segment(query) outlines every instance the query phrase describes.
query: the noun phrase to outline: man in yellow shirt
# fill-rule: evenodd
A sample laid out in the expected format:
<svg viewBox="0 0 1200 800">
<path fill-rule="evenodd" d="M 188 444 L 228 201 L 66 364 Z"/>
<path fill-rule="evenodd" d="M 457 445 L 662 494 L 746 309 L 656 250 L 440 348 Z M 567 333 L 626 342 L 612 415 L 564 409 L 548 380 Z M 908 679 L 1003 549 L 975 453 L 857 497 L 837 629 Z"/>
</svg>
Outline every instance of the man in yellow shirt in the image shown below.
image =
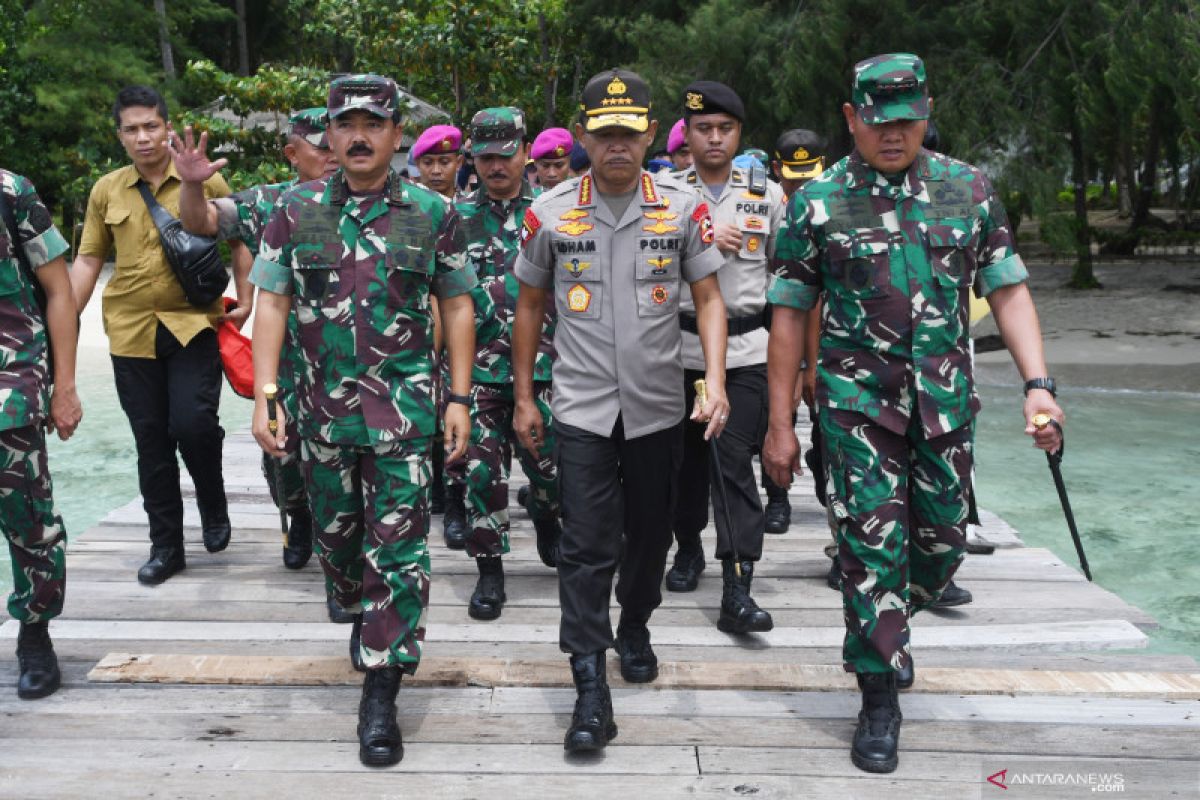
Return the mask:
<svg viewBox="0 0 1200 800">
<path fill-rule="evenodd" d="M 205 547 L 210 553 L 225 549 L 231 536 L 221 465 L 223 432 L 218 417 L 221 371 L 215 327 L 222 317 L 223 304 L 220 298 L 204 309 L 189 304 L 167 261 L 156 227 L 137 187 L 144 180 L 159 205 L 178 216 L 180 183 L 167 144 L 169 129 L 165 100 L 153 89 L 133 85 L 119 91 L 113 110 L 118 136 L 132 163 L 101 177 L 90 193 L 82 238 L 70 277 L 80 313 L 88 303 L 105 260 L 115 248 L 117 264 L 103 293 L 103 322 L 109 339 L 117 392 L 134 434 L 138 457 L 139 484 L 149 521 L 152 554 L 138 572 L 139 582 L 157 585 L 185 567 L 183 540 L 183 509 L 176 452 L 180 453 L 195 485 Z M 250 312 L 253 296 L 245 275 L 235 268 L 240 305 L 229 317 L 242 324 Z M 231 190 L 218 174 L 204 184 L 207 197 L 227 196 Z M 236 243 L 234 264 L 243 263 L 247 273 L 249 261 L 242 244 Z"/>
</svg>

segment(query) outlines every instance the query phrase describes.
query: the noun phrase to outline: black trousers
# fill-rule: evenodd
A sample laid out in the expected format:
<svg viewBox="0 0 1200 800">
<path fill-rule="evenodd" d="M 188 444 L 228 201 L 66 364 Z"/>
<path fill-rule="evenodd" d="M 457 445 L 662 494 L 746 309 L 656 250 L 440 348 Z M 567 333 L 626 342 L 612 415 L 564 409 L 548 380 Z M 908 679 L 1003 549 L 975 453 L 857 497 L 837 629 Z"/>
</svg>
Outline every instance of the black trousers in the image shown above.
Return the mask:
<svg viewBox="0 0 1200 800">
<path fill-rule="evenodd" d="M 610 437 L 600 436 L 555 420 L 558 443 L 558 475 L 563 522 L 558 569 L 561 612 L 560 647 L 566 653 L 589 654 L 611 647 L 613 636 L 609 612 L 613 575 L 621 566 L 615 594 L 622 609 L 622 622 L 644 625 L 661 602 L 661 584 L 671 543 L 670 526 L 676 499 L 676 476 L 682 453 L 681 424 L 634 439 L 625 439 L 620 416 Z"/>
<path fill-rule="evenodd" d="M 716 558 L 721 559 L 732 558 L 731 536 L 741 560 L 757 561 L 761 558 L 765 526 L 764 514 L 753 467 L 753 456 L 760 452 L 768 423 L 766 365 L 752 365 L 727 370 L 726 391 L 731 407 L 729 419 L 717 442 L 733 531 L 728 529 L 720 492 L 711 491 L 717 534 Z M 709 456 L 710 443 L 702 437 L 706 426 L 688 421 L 684 425 L 684 456 L 679 475 L 679 501 L 674 519 L 674 529 L 681 548 L 699 548 L 700 533 L 708 523 L 710 487 L 717 480 L 716 469 Z M 685 374 L 687 407 L 690 412 L 695 400 L 693 381 L 705 377 L 701 371 L 686 370 Z"/>
<path fill-rule="evenodd" d="M 218 419 L 221 373 L 216 333 L 212 330 L 203 331 L 183 347 L 161 322 L 156 331 L 156 355 L 155 359 L 112 356 L 116 387 L 122 407 L 130 423 L 137 449 L 139 484 L 149 521 L 151 543 L 157 546 L 181 546 L 183 542 L 183 508 L 176 451 L 181 455 L 195 485 L 197 502 L 202 515 L 225 515 L 226 501 L 222 475 L 222 446 L 224 434 Z"/>
</svg>

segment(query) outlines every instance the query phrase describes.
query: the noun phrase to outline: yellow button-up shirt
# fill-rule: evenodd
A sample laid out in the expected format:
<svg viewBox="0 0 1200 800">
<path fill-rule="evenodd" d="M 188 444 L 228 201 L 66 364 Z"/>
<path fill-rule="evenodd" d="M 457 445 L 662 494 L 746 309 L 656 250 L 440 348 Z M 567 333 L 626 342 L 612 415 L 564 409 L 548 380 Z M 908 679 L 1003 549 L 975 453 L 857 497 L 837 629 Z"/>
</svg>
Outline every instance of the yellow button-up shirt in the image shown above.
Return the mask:
<svg viewBox="0 0 1200 800">
<path fill-rule="evenodd" d="M 79 254 L 107 259 L 115 246 L 116 268 L 103 293 L 103 320 L 113 356 L 155 358 L 156 325 L 161 322 L 183 346 L 203 330 L 215 327 L 215 321 L 224 311 L 220 298 L 207 308 L 198 308 L 188 302 L 166 259 L 155 224 L 137 188 L 139 175 L 133 164 L 104 175 L 94 186 L 89 197 Z M 180 180 L 172 162 L 163 183 L 151 189 L 158 203 L 175 216 L 179 213 Z M 230 195 L 229 187 L 220 175 L 215 175 L 203 184 L 208 199 Z"/>
</svg>

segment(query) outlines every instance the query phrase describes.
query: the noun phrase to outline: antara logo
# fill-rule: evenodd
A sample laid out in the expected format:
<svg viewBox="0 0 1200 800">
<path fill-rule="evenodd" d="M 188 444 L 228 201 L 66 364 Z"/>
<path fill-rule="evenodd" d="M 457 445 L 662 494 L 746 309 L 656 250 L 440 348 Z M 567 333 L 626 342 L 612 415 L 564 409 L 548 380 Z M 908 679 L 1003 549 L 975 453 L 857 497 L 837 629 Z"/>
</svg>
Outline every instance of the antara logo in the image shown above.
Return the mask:
<svg viewBox="0 0 1200 800">
<path fill-rule="evenodd" d="M 1009 788 L 1006 784 L 1007 768 L 987 777 L 987 781 L 995 786 L 1005 790 Z"/>
</svg>

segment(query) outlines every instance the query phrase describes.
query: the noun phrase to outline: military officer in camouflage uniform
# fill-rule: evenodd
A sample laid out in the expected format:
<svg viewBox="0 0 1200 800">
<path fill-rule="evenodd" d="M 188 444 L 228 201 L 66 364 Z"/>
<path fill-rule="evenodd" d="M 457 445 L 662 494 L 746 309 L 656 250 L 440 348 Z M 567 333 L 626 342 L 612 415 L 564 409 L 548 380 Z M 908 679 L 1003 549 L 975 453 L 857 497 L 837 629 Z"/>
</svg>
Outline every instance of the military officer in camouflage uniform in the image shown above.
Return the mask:
<svg viewBox="0 0 1200 800">
<path fill-rule="evenodd" d="M 588 151 L 592 170 L 540 196 L 526 214 L 515 272 L 521 284 L 513 335 L 514 390 L 518 403 L 513 425 L 526 448 L 541 454 L 548 441 L 535 390 L 546 299 L 551 295 L 557 311 L 553 381 L 553 409 L 564 528 L 558 563 L 561 608 L 560 648 L 569 655 L 578 697 L 564 744 L 569 753 L 601 749 L 617 734 L 605 672 L 605 651 L 613 645 L 620 655 L 622 676 L 630 682 L 651 682 L 657 675 L 657 659 L 651 647 L 647 621 L 661 601 L 661 584 L 669 543 L 685 412 L 679 307 L 682 292 L 692 293 L 705 357 L 708 402 L 693 409 L 692 419 L 707 422 L 706 437 L 719 434 L 729 414 L 724 389 L 725 311 L 715 273 L 723 262 L 713 243 L 712 221 L 706 206 L 687 185 L 664 173 L 653 176 L 640 168 L 658 126 L 649 120 L 650 87 L 635 73 L 615 69 L 593 77 L 584 88 L 576 138 Z M 610 621 L 610 593 L 619 563 L 616 595 L 622 609 L 615 642 Z"/>
<path fill-rule="evenodd" d="M 352 655 L 367 671 L 359 711 L 360 760 L 369 765 L 395 764 L 404 754 L 394 706 L 402 672 L 414 672 L 420 660 L 429 583 L 428 506 L 431 440 L 436 426 L 437 404 L 433 388 L 431 292 L 437 293 L 451 360 L 452 391 L 444 422 L 448 458 L 464 454 L 470 427 L 467 410 L 474 331 L 470 293 L 476 281 L 465 261 L 459 220 L 446 198 L 402 179 L 389 165 L 401 137 L 398 89 L 392 80 L 376 75 L 353 75 L 335 79 L 329 91 L 329 141 L 341 167 L 330 179 L 301 184 L 286 193 L 270 217 L 250 278 L 260 290 L 254 333 L 256 400 L 252 430 L 265 451 L 276 458 L 286 453 L 287 435 L 270 431 L 263 385 L 275 382 L 289 311 L 296 316 L 297 346 L 291 354 L 298 408 L 296 428 L 323 569 L 334 584 L 337 603 L 355 614 Z"/>
<path fill-rule="evenodd" d="M 754 565 L 762 556 L 765 520 L 752 462 L 765 436 L 767 331 L 765 314 L 769 255 L 774 251 L 776 234 L 784 214 L 783 194 L 777 185 L 768 180 L 765 168 L 740 169 L 733 166 L 746 113 L 740 97 L 729 86 L 713 81 L 696 81 L 683 91 L 685 136 L 694 164 L 679 175 L 711 210 L 715 228 L 715 244 L 725 263 L 717 274 L 727 314 L 726 386 L 732 414 L 717 444 L 726 490 L 711 492 L 717 534 L 716 557 L 722 562 L 723 589 L 718 629 L 739 634 L 772 630 L 773 618 L 750 597 Z M 665 586 L 672 591 L 693 591 L 705 562 L 700 536 L 708 521 L 710 482 L 719 478 L 715 465 L 709 463 L 709 448 L 700 425 L 685 425 L 684 452 L 674 529 L 679 547 Z M 680 324 L 683 332 L 684 389 L 690 403 L 693 381 L 703 376 L 704 359 L 692 304 L 687 297 L 681 298 Z"/>
<path fill-rule="evenodd" d="M 775 272 L 767 297 L 776 307 L 769 345 L 770 421 L 763 462 L 775 481 L 785 486 L 798 465 L 799 448 L 792 425 L 793 393 L 801 359 L 807 311 L 824 291 L 816 402 L 828 460 L 828 499 L 837 521 L 846 632 L 843 655 L 845 669 L 856 673 L 864 701 L 850 755 L 859 769 L 887 773 L 895 769 L 901 721 L 895 673 L 910 663 L 908 616 L 934 603 L 962 561 L 972 454 L 971 423 L 979 408 L 968 353 L 968 299 L 972 285 L 989 300 L 1006 343 L 1026 384 L 1025 430 L 1042 449 L 1055 450 L 1061 441 L 1053 426 L 1034 427 L 1033 416 L 1043 412 L 1062 420 L 1045 367 L 1038 319 L 1003 206 L 987 178 L 975 167 L 920 149 L 930 109 L 923 62 L 912 54 L 889 54 L 856 64 L 851 102 L 842 107 L 856 150 L 793 195 L 772 262 Z"/>
<path fill-rule="evenodd" d="M 54 507 L 46 446 L 46 430 L 55 431 L 63 441 L 73 434 L 83 415 L 75 387 L 76 344 L 78 331 L 75 304 L 64 256 L 69 248 L 28 179 L 0 169 L 4 223 L 0 228 L 0 528 L 8 544 L 13 580 L 6 610 L 20 625 L 17 641 L 19 672 L 17 692 L 22 699 L 41 698 L 56 692 L 62 680 L 47 625 L 62 612 L 65 592 L 65 528 Z M 44 305 L 36 293 L 44 292 Z"/>
<path fill-rule="evenodd" d="M 508 479 L 514 450 L 532 484 L 528 506 L 536 529 L 538 554 L 547 566 L 553 567 L 560 530 L 550 405 L 554 325 L 553 306 L 545 313 L 534 374 L 535 396 L 549 444 L 538 456 L 523 448 L 512 434 L 513 397 L 511 329 L 520 287 L 512 269 L 517 256 L 522 221 L 536 194 L 523 175 L 528 148 L 523 140 L 526 132 L 523 112 L 510 106 L 482 109 L 470 122 L 471 150 L 481 182 L 480 188 L 455 202 L 467 243 L 467 256 L 480 283 L 472 290 L 476 319 L 476 354 L 472 373 L 473 391 L 471 443 L 467 452 L 467 507 L 470 532 L 466 542 L 467 553 L 476 559 L 480 576 L 467 608 L 471 618 L 486 620 L 499 618 L 506 598 L 501 556 L 509 551 Z"/>
<path fill-rule="evenodd" d="M 327 177 L 337 169 L 337 162 L 329 148 L 325 134 L 326 110 L 323 106 L 300 110 L 289 117 L 284 155 L 296 170 L 297 177 L 284 182 L 257 185 L 228 197 L 206 200 L 202 184 L 228 162 L 225 158 L 210 163 L 205 153 L 206 134 L 202 133 L 198 145 L 194 147 L 191 127 L 185 127 L 183 137 L 171 136 L 172 157 L 182 182 L 180 194 L 180 218 L 185 228 L 193 232 L 222 239 L 239 239 L 256 257 L 267 220 L 282 195 L 297 184 Z M 289 520 L 287 539 L 282 556 L 284 565 L 290 569 L 302 569 L 313 553 L 312 526 L 297 453 L 293 451 L 278 461 L 264 453 L 262 469 L 274 502 L 286 510 Z M 280 397 L 289 419 L 296 420 L 296 404 L 292 383 L 285 358 L 279 378 Z M 327 602 L 330 614 L 343 622 L 351 622 L 329 597 Z M 295 339 L 295 318 L 289 314 L 287 342 Z M 281 484 L 285 497 L 278 497 L 277 487 Z"/>
</svg>

